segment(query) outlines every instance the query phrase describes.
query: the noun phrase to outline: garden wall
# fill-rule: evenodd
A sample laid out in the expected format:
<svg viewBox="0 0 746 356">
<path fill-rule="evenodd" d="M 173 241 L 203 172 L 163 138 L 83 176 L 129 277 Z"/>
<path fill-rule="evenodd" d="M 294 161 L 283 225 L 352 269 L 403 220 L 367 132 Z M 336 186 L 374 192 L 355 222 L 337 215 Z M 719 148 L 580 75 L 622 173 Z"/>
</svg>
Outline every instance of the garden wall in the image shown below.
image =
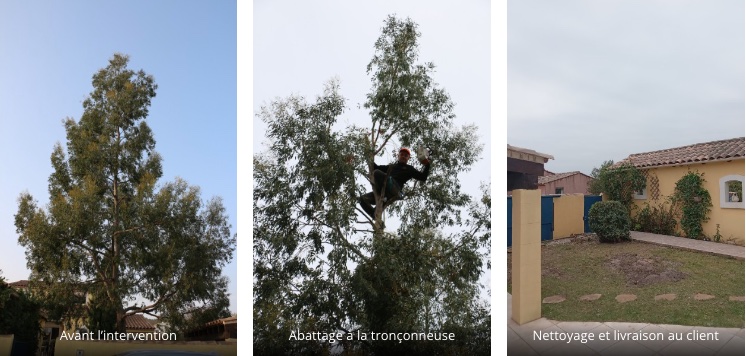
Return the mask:
<svg viewBox="0 0 746 356">
<path fill-rule="evenodd" d="M 78 341 L 57 339 L 55 345 L 55 356 L 80 356 L 113 355 L 127 351 L 140 349 L 157 350 L 177 350 L 197 352 L 213 352 L 220 356 L 233 356 L 237 355 L 237 343 L 228 341 L 224 342 L 214 342 L 192 341 L 188 342 L 168 341 L 143 342 L 133 341 L 114 341 L 92 340 Z M 82 349 L 82 354 L 77 352 Z M 0 354 L 2 354 L 2 348 L 0 348 Z"/>
<path fill-rule="evenodd" d="M 10 355 L 12 350 L 14 335 L 10 334 L 12 335 L 0 335 L 0 355 Z"/>
<path fill-rule="evenodd" d="M 558 239 L 565 238 L 584 233 L 584 194 L 569 194 L 559 196 L 554 199 L 554 224 L 553 239 Z"/>
</svg>

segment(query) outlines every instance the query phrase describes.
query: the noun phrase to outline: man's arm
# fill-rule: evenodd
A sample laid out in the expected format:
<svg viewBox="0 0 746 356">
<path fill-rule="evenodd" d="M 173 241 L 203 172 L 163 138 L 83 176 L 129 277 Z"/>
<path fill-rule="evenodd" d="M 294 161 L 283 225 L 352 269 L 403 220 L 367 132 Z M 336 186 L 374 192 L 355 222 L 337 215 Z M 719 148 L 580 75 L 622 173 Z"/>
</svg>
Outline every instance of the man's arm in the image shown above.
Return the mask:
<svg viewBox="0 0 746 356">
<path fill-rule="evenodd" d="M 415 168 L 411 171 L 413 172 L 412 177 L 423 182 L 425 182 L 429 174 L 429 173 L 431 166 L 430 164 L 426 165 L 425 164 L 425 169 L 421 172 Z"/>
<path fill-rule="evenodd" d="M 388 169 L 389 165 L 380 165 L 382 166 L 377 165 L 374 161 L 373 166 L 374 170 L 380 170 L 386 172 Z"/>
</svg>

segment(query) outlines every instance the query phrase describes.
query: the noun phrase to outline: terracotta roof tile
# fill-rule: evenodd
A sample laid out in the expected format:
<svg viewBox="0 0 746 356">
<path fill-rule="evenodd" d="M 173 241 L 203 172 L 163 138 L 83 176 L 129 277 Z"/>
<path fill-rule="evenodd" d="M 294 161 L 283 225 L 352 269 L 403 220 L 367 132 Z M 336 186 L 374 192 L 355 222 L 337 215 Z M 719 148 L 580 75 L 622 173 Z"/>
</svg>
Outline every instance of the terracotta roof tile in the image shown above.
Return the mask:
<svg viewBox="0 0 746 356">
<path fill-rule="evenodd" d="M 223 318 L 212 321 L 205 324 L 207 326 L 223 324 L 236 324 L 237 322 L 237 316 L 233 316 L 231 317 Z"/>
<path fill-rule="evenodd" d="M 680 147 L 650 152 L 633 154 L 623 160 L 618 162 L 615 166 L 625 163 L 630 163 L 636 167 L 643 168 L 667 165 L 674 165 L 732 159 L 743 159 L 745 156 L 745 142 L 744 137 L 701 143 Z"/>
<path fill-rule="evenodd" d="M 538 184 L 545 184 L 571 176 L 576 174 L 580 174 L 585 175 L 579 171 L 572 171 L 574 172 L 557 173 L 552 175 L 546 176 L 538 177 Z"/>
<path fill-rule="evenodd" d="M 27 280 L 21 280 L 13 282 L 7 284 L 12 287 L 23 288 L 27 288 L 29 284 L 29 281 Z"/>
<path fill-rule="evenodd" d="M 125 325 L 126 329 L 146 329 L 155 330 L 155 326 L 152 325 L 147 318 L 139 314 L 135 314 L 125 317 Z"/>
</svg>

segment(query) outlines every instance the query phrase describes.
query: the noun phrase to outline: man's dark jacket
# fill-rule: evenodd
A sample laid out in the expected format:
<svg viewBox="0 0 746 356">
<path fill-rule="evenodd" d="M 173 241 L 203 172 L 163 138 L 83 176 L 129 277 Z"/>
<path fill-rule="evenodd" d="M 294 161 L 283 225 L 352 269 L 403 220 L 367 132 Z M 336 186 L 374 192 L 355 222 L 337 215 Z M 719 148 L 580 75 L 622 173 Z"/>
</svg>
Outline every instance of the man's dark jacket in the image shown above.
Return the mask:
<svg viewBox="0 0 746 356">
<path fill-rule="evenodd" d="M 374 163 L 374 169 L 384 171 L 382 172 L 387 173 L 391 165 L 392 169 L 389 175 L 401 188 L 409 180 L 413 178 L 425 182 L 429 174 L 430 165 L 426 165 L 423 171 L 421 172 L 414 167 L 410 165 L 398 161 L 394 164 L 390 165 L 378 165 Z"/>
</svg>

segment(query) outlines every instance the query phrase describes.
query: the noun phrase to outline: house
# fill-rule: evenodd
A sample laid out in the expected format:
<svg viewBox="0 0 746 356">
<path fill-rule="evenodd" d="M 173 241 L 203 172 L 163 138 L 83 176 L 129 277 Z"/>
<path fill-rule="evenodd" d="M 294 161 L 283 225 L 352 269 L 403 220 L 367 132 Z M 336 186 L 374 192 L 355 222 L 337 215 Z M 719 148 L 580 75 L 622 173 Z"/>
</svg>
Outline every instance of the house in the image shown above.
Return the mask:
<svg viewBox="0 0 746 356">
<path fill-rule="evenodd" d="M 156 331 L 156 328 L 153 322 L 153 319 L 146 319 L 143 315 L 139 314 L 135 314 L 124 317 L 126 333 L 135 333 L 139 334 L 146 333 L 152 333 Z"/>
<path fill-rule="evenodd" d="M 578 193 L 586 195 L 590 194 L 588 191 L 588 184 L 593 178 L 585 174 L 578 171 L 559 173 L 555 173 L 545 170 L 545 175 L 538 178 L 538 183 L 539 187 L 542 191 L 542 195 L 563 194 L 574 194 Z"/>
<path fill-rule="evenodd" d="M 133 333 L 150 333 L 155 332 L 155 326 L 152 319 L 148 319 L 138 313 L 134 315 L 130 315 L 125 318 L 125 324 L 126 332 Z M 84 320 L 80 319 L 73 322 L 71 330 L 67 330 L 59 323 L 48 320 L 47 314 L 43 309 L 40 317 L 41 329 L 53 339 L 59 335 L 61 331 L 73 331 L 80 328 L 85 328 Z M 20 280 L 15 282 L 9 283 L 9 287 L 29 293 L 31 290 L 29 280 Z M 83 298 L 83 291 L 77 293 L 82 308 L 90 302 L 90 296 L 87 292 Z"/>
<path fill-rule="evenodd" d="M 40 326 L 44 336 L 46 339 L 53 340 L 57 338 L 63 329 L 62 325 L 55 320 L 50 320 L 46 311 L 41 309 L 40 316 Z M 30 284 L 29 280 L 19 280 L 14 282 L 8 283 L 10 287 L 25 293 L 31 293 Z"/>
<path fill-rule="evenodd" d="M 222 318 L 209 322 L 200 327 L 186 333 L 186 339 L 190 341 L 224 341 L 232 339 L 237 339 L 237 316 L 230 316 L 232 317 Z"/>
<path fill-rule="evenodd" d="M 650 152 L 633 154 L 616 164 L 630 163 L 643 172 L 646 177 L 646 188 L 634 194 L 636 206 L 641 207 L 647 202 L 651 205 L 661 203 L 665 197 L 673 195 L 676 183 L 680 178 L 689 172 L 702 173 L 705 180 L 704 187 L 709 191 L 713 206 L 708 216 L 710 220 L 703 224 L 704 234 L 711 237 L 716 234 L 718 224 L 720 233 L 726 240 L 730 239 L 740 244 L 744 244 L 744 210 L 743 193 L 745 148 L 744 137 L 702 143 Z"/>
</svg>

